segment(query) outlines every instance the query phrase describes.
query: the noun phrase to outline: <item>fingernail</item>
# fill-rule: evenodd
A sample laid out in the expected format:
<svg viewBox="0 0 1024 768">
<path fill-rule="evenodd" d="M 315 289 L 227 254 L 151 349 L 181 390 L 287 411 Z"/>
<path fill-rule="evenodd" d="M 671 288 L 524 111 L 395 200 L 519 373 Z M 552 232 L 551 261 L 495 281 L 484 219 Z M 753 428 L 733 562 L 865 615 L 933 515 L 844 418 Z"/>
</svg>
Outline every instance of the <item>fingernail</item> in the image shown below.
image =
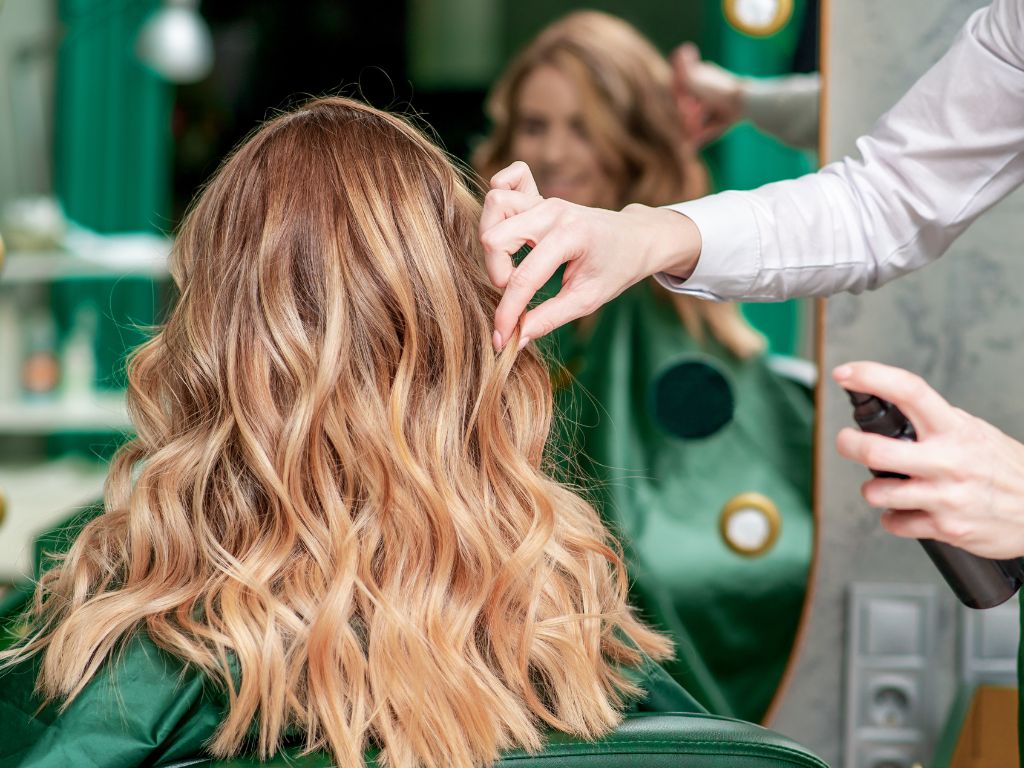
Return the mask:
<svg viewBox="0 0 1024 768">
<path fill-rule="evenodd" d="M 503 345 L 503 340 L 501 335 L 496 329 L 492 338 L 493 345 L 496 351 L 500 351 Z"/>
<path fill-rule="evenodd" d="M 849 378 L 853 373 L 851 366 L 847 365 L 840 365 L 833 370 L 833 377 L 838 380 Z"/>
<path fill-rule="evenodd" d="M 527 336 L 521 336 L 518 347 L 518 351 L 522 351 L 530 341 L 530 338 Z"/>
</svg>

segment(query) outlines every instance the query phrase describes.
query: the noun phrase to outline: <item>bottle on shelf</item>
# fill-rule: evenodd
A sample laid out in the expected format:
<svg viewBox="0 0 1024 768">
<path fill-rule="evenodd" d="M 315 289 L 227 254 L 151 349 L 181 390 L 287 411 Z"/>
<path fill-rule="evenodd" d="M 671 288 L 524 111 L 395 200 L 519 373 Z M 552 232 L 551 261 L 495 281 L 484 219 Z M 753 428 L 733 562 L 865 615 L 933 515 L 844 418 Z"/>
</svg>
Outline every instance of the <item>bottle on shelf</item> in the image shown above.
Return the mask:
<svg viewBox="0 0 1024 768">
<path fill-rule="evenodd" d="M 21 369 L 22 390 L 25 396 L 32 399 L 47 398 L 55 392 L 60 378 L 60 367 L 56 352 L 56 330 L 53 317 L 48 308 L 48 302 L 41 300 L 31 302 L 30 307 L 24 315 L 23 354 Z"/>
<path fill-rule="evenodd" d="M 74 404 L 87 404 L 95 401 L 97 368 L 94 344 L 98 325 L 98 316 L 96 308 L 90 301 L 81 304 L 75 312 L 73 326 L 64 343 L 61 356 L 62 372 L 62 396 L 65 401 Z"/>
</svg>

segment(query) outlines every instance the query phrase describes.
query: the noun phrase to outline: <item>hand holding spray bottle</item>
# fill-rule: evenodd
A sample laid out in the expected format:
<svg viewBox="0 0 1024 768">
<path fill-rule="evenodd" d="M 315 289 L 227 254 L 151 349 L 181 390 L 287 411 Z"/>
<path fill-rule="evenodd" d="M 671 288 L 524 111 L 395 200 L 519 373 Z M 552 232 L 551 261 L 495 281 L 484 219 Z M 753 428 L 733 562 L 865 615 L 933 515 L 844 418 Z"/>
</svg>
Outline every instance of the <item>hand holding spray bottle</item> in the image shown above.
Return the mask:
<svg viewBox="0 0 1024 768">
<path fill-rule="evenodd" d="M 972 608 L 989 608 L 1003 603 L 1015 594 L 1024 582 L 1024 567 L 1018 559 L 998 560 L 980 557 L 943 542 L 921 539 L 920 543 L 961 602 Z M 895 405 L 873 395 L 847 390 L 854 409 L 854 420 L 863 431 L 903 440 L 917 441 L 916 431 L 910 421 Z M 870 469 L 874 476 L 907 479 L 907 475 Z"/>
</svg>

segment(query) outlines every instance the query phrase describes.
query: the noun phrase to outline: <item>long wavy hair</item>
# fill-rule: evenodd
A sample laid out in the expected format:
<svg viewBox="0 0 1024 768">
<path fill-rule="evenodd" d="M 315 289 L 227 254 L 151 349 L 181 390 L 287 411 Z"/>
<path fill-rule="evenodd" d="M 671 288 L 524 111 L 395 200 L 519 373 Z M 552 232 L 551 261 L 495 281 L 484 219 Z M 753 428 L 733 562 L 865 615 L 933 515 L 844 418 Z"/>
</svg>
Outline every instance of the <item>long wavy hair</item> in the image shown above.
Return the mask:
<svg viewBox="0 0 1024 768">
<path fill-rule="evenodd" d="M 260 756 L 274 754 L 287 730 L 299 729 L 309 749 L 328 748 L 340 765 L 361 765 L 366 747 L 377 746 L 389 766 L 473 766 L 490 763 L 506 748 L 540 749 L 544 727 L 592 738 L 616 725 L 625 698 L 637 693 L 622 669 L 671 652 L 667 641 L 635 619 L 626 601 L 626 578 L 619 549 L 588 502 L 547 474 L 544 453 L 553 406 L 547 368 L 533 347 L 493 354 L 490 339 L 498 294 L 485 277 L 477 235 L 479 203 L 446 155 L 400 118 L 345 98 L 323 98 L 270 120 L 246 140 L 222 166 L 187 214 L 173 249 L 172 272 L 181 294 L 164 328 L 134 354 L 129 366 L 128 403 L 138 435 L 115 456 L 105 490 L 105 513 L 87 525 L 64 558 L 43 576 L 35 598 L 32 634 L 5 657 L 8 664 L 42 653 L 39 688 L 49 700 L 71 701 L 134 632 L 145 632 L 159 646 L 220 681 L 230 706 L 209 747 L 219 757 L 236 753 L 256 725 Z"/>
<path fill-rule="evenodd" d="M 609 177 L 616 181 L 616 206 L 632 203 L 660 206 L 708 194 L 707 174 L 683 128 L 673 93 L 671 66 L 652 43 L 623 19 L 598 11 L 575 11 L 550 24 L 514 56 L 490 92 L 486 107 L 492 126 L 491 133 L 473 153 L 473 165 L 486 179 L 518 158 L 513 155 L 521 87 L 539 67 L 552 66 L 573 82 L 580 95 L 587 132 Z M 765 350 L 765 340 L 746 323 L 735 304 L 707 302 L 677 293 L 668 295 L 690 334 L 702 341 L 705 328 L 736 357 L 746 358 Z"/>
</svg>

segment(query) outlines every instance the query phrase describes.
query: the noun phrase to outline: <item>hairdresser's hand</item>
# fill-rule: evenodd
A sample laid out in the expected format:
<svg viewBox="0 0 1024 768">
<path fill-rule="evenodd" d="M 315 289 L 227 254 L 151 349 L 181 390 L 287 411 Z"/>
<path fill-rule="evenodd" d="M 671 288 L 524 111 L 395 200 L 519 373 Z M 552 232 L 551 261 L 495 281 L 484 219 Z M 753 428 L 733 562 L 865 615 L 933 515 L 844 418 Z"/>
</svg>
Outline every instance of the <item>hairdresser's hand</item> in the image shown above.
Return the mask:
<svg viewBox="0 0 1024 768">
<path fill-rule="evenodd" d="M 719 66 L 702 60 L 698 49 L 693 43 L 685 43 L 674 50 L 670 57 L 673 73 L 673 89 L 684 133 L 699 147 L 716 138 L 742 117 L 744 88 L 743 79 Z"/>
<path fill-rule="evenodd" d="M 500 350 L 512 336 L 516 326 L 521 320 L 520 347 L 579 317 L 588 315 L 638 281 L 661 270 L 684 279 L 692 273 L 700 253 L 700 233 L 688 217 L 670 210 L 630 204 L 620 212 L 585 207 L 554 198 L 542 199 L 527 164 L 517 161 L 491 178 L 491 189 L 485 200 L 479 232 L 491 281 L 505 292 L 495 314 L 495 347 Z M 528 303 L 563 263 L 567 264 L 560 293 L 527 312 Z M 516 267 L 511 258 L 525 244 L 533 248 Z"/>
<path fill-rule="evenodd" d="M 903 370 L 871 362 L 857 362 L 837 367 L 832 375 L 843 388 L 873 394 L 892 402 L 912 421 L 918 436 L 918 443 L 900 441 L 847 428 L 838 433 L 837 446 L 841 455 L 872 468 L 910 475 L 910 479 L 874 478 L 865 483 L 861 491 L 870 505 L 888 509 L 882 516 L 882 526 L 895 535 L 944 541 L 982 556 L 1003 559 L 1024 555 L 1024 446 L 984 421 L 950 405 L 918 376 Z"/>
</svg>

